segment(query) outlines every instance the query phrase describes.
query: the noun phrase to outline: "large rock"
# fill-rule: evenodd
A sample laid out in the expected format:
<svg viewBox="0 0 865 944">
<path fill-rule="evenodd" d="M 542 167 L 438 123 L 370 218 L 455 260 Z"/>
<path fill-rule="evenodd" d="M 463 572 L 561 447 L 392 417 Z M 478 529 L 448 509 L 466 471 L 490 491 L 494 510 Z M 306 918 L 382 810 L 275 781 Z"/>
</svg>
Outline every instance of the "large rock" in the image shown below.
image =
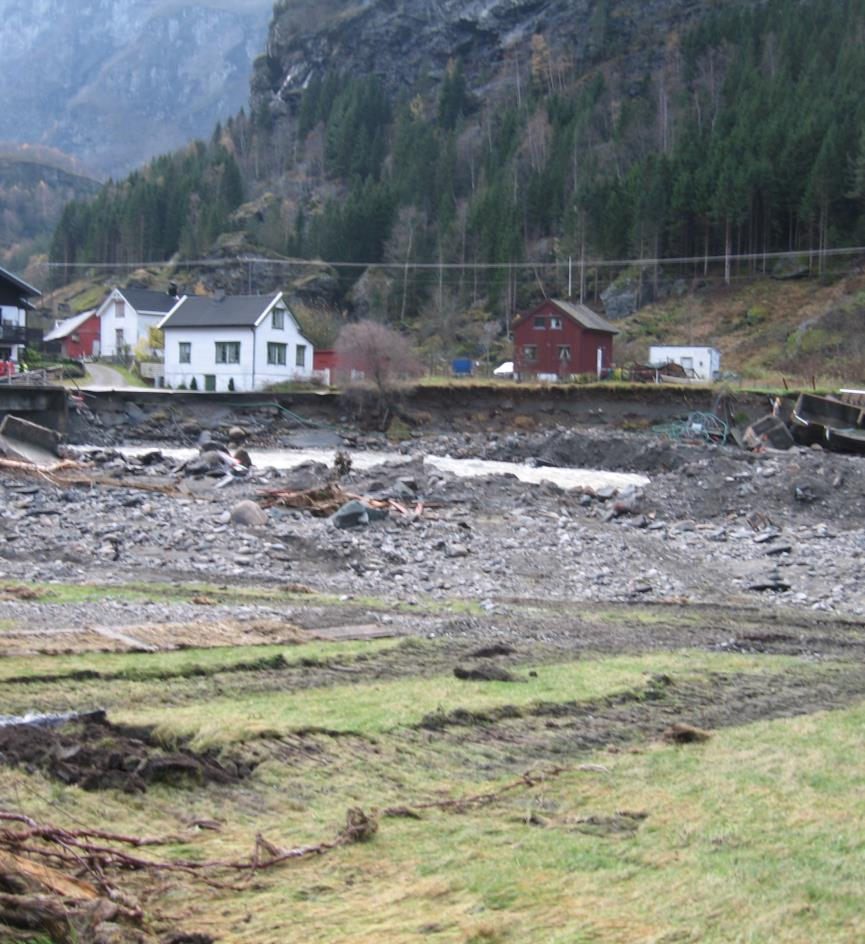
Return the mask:
<svg viewBox="0 0 865 944">
<path fill-rule="evenodd" d="M 348 529 L 367 526 L 371 521 L 382 520 L 388 516 L 388 509 L 380 509 L 369 506 L 358 500 L 353 500 L 346 503 L 335 512 L 330 519 L 334 526 L 340 529 Z"/>
<path fill-rule="evenodd" d="M 673 280 L 660 271 L 656 277 L 654 271 L 649 267 L 642 268 L 632 267 L 622 272 L 601 295 L 606 317 L 612 320 L 628 317 L 644 306 L 671 296 L 684 294 L 687 287 L 681 280 Z"/>
<path fill-rule="evenodd" d="M 266 514 L 257 503 L 251 500 L 244 500 L 237 503 L 232 509 L 230 515 L 230 522 L 236 526 L 247 527 L 264 527 L 267 523 L 268 519 Z"/>
</svg>

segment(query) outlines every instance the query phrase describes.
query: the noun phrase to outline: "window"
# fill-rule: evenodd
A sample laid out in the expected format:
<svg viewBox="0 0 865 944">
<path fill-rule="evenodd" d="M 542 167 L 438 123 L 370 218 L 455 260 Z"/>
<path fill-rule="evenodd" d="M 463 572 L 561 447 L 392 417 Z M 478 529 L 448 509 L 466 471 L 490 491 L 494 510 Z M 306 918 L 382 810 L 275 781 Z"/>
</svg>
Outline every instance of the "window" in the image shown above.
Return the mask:
<svg viewBox="0 0 865 944">
<path fill-rule="evenodd" d="M 546 318 L 542 316 L 534 317 L 534 328 L 538 330 L 544 330 L 546 327 Z"/>
<path fill-rule="evenodd" d="M 571 360 L 571 345 L 558 345 L 558 357 L 560 361 L 567 362 Z"/>
<path fill-rule="evenodd" d="M 215 342 L 215 362 L 218 364 L 236 364 L 240 362 L 240 342 L 232 341 L 230 342 Z"/>
<path fill-rule="evenodd" d="M 115 301 L 115 316 L 117 319 L 121 319 L 125 317 L 125 301 L 121 299 Z"/>
<path fill-rule="evenodd" d="M 551 330 L 562 330 L 562 319 L 559 317 L 551 317 L 550 322 L 550 326 Z"/>
<path fill-rule="evenodd" d="M 297 345 L 296 352 L 295 366 L 302 368 L 306 366 L 305 362 L 307 345 Z"/>
<path fill-rule="evenodd" d="M 273 311 L 272 316 L 272 327 L 276 330 L 284 330 L 284 318 L 285 314 L 284 310 L 278 308 Z M 285 363 L 283 360 L 281 363 Z"/>
<path fill-rule="evenodd" d="M 526 362 L 533 362 L 537 360 L 537 347 L 534 345 L 525 345 L 523 348 L 523 357 Z"/>
<path fill-rule="evenodd" d="M 191 342 L 179 342 L 179 358 L 178 356 L 179 363 L 187 364 L 191 363 Z"/>
<path fill-rule="evenodd" d="M 277 343 L 269 342 L 267 345 L 267 363 L 271 365 L 286 365 L 286 353 L 287 345 L 283 343 Z"/>
</svg>

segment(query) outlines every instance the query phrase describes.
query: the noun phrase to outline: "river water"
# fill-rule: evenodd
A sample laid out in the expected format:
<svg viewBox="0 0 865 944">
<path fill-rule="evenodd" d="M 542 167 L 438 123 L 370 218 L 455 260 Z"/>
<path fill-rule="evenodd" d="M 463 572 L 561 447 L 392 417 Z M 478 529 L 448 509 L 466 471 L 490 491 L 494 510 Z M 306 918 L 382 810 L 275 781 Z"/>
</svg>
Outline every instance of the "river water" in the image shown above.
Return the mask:
<svg viewBox="0 0 865 944">
<path fill-rule="evenodd" d="M 621 490 L 630 486 L 643 487 L 649 483 L 649 479 L 642 475 L 572 468 L 534 467 L 526 464 L 476 459 L 466 459 L 424 454 L 424 462 L 429 466 L 465 478 L 474 478 L 492 475 L 511 475 L 524 482 L 536 484 L 546 480 L 566 489 L 592 488 L 597 489 L 609 486 Z M 288 470 L 310 461 L 333 465 L 336 449 L 292 449 L 264 450 L 252 449 L 250 453 L 255 466 Z M 341 449 L 350 455 L 354 469 L 366 470 L 383 463 L 405 463 L 411 458 L 400 452 L 355 450 Z M 121 447 L 120 452 L 127 456 L 139 455 L 157 449 L 167 456 L 182 461 L 198 456 L 198 450 L 190 448 L 163 448 L 159 446 Z"/>
</svg>

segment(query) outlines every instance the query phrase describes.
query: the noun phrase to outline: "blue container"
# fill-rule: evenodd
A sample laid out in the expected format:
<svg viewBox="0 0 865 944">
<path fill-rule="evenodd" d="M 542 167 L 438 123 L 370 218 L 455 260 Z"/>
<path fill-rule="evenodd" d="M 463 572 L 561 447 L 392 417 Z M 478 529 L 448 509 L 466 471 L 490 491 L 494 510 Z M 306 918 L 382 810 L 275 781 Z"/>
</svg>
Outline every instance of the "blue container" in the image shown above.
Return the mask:
<svg viewBox="0 0 865 944">
<path fill-rule="evenodd" d="M 473 361 L 469 358 L 456 358 L 452 360 L 451 370 L 452 368 L 452 374 L 456 376 L 470 376 L 473 371 Z"/>
</svg>

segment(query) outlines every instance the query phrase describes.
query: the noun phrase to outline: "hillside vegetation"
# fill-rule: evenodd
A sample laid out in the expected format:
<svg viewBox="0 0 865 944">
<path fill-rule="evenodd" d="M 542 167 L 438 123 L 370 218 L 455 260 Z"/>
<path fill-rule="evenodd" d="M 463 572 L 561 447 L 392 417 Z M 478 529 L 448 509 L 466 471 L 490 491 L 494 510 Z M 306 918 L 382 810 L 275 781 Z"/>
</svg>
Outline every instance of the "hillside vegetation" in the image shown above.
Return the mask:
<svg viewBox="0 0 865 944">
<path fill-rule="evenodd" d="M 665 16 L 610 0 L 569 18 L 553 3 L 544 28 L 529 4 L 492 5 L 487 17 L 502 27 L 497 49 L 458 36 L 463 22 L 449 6 L 416 21 L 420 32 L 439 14 L 426 63 L 412 53 L 400 69 L 395 48 L 387 44 L 390 22 L 384 3 L 354 9 L 338 3 L 314 16 L 305 4 L 277 4 L 266 55 L 257 62 L 251 107 L 215 130 L 211 143 L 164 159 L 108 189 L 92 204 L 70 205 L 55 235 L 51 260 L 122 262 L 198 253 L 225 230 L 240 230 L 251 243 L 279 254 L 340 262 L 338 297 L 352 310 L 411 327 L 430 357 L 481 351 L 521 305 L 567 289 L 568 264 L 585 298 L 598 300 L 620 272 L 597 260 L 640 259 L 640 301 L 669 296 L 671 280 L 684 279 L 683 295 L 697 276 L 727 283 L 773 270 L 772 252 L 803 252 L 796 265 L 817 276 L 829 268 L 823 249 L 861 244 L 865 235 L 865 111 L 857 85 L 865 64 L 863 0 L 776 0 L 713 5 L 659 4 Z M 363 40 L 378 26 L 383 38 L 365 76 L 356 69 L 371 57 Z M 691 257 L 689 265 L 658 267 L 651 259 Z M 457 44 L 442 69 L 431 61 L 448 43 Z M 787 357 L 786 338 L 772 347 Z M 167 206 L 177 225 L 165 224 Z"/>
</svg>

